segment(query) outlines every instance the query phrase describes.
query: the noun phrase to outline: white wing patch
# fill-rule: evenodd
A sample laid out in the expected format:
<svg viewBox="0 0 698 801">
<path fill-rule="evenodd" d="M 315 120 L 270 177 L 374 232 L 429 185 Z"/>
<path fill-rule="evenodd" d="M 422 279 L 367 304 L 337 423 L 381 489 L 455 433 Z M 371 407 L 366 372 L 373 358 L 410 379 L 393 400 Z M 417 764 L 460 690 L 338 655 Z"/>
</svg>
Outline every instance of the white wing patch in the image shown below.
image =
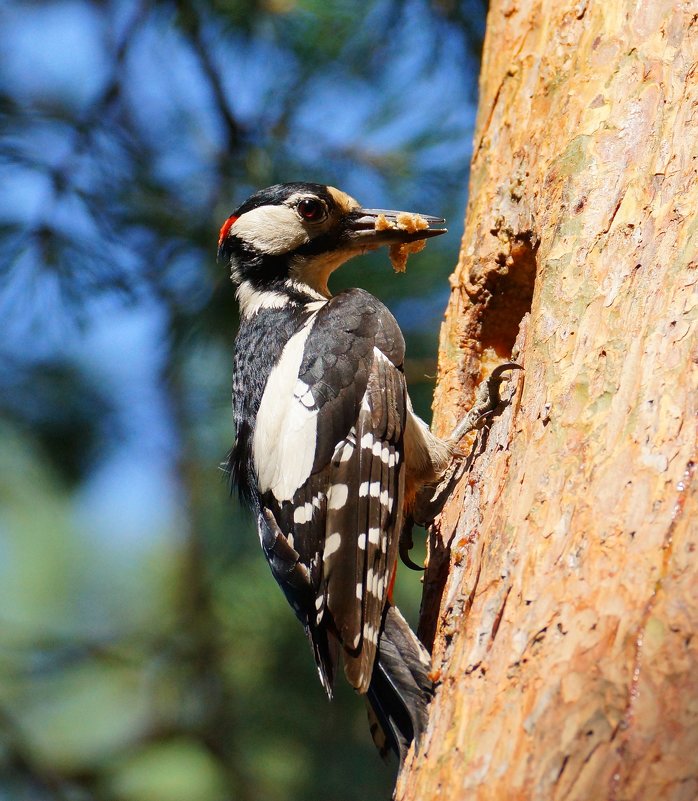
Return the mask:
<svg viewBox="0 0 698 801">
<path fill-rule="evenodd" d="M 340 533 L 336 532 L 326 537 L 323 555 L 323 559 L 327 558 L 337 551 L 338 551 L 341 544 L 342 538 Z"/>
<path fill-rule="evenodd" d="M 328 508 L 332 510 L 341 510 L 347 502 L 349 489 L 348 485 L 344 483 L 339 483 L 331 485 L 328 497 Z"/>
<path fill-rule="evenodd" d="M 254 464 L 257 475 L 259 488 L 262 493 L 271 490 L 278 501 L 292 500 L 297 489 L 303 485 L 310 475 L 315 458 L 317 423 L 317 410 L 308 409 L 305 393 L 299 399 L 297 392 L 299 382 L 298 377 L 306 342 L 315 320 L 314 314 L 300 330 L 289 339 L 285 346 L 280 359 L 271 372 L 260 403 L 252 446 Z"/>
</svg>

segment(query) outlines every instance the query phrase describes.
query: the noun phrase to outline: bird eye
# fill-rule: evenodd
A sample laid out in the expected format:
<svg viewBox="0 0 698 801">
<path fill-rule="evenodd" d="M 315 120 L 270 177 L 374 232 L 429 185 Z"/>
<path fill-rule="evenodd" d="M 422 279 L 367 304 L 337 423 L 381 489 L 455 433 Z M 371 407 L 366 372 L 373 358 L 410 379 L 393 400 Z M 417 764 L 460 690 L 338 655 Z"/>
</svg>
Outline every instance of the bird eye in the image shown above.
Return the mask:
<svg viewBox="0 0 698 801">
<path fill-rule="evenodd" d="M 307 221 L 314 222 L 320 221 L 326 214 L 324 205 L 320 200 L 313 198 L 303 198 L 297 205 L 297 210 L 300 216 Z"/>
</svg>

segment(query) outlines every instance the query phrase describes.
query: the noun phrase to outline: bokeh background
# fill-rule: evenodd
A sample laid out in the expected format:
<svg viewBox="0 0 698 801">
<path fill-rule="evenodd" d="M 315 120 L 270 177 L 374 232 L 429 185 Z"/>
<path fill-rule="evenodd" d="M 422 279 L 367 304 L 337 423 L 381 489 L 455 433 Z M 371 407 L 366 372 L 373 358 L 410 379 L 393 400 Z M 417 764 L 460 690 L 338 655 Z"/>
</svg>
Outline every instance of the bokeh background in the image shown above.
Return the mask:
<svg viewBox="0 0 698 801">
<path fill-rule="evenodd" d="M 395 313 L 408 339 L 408 376 L 418 411 L 429 420 L 440 321 L 462 228 L 486 0 L 252 0 L 3 2 L 0 15 L 0 800 L 221 801 L 371 801 L 389 798 L 395 767 L 382 765 L 370 741 L 363 702 L 341 683 L 333 705 L 324 698 L 302 630 L 269 574 L 249 518 L 230 495 L 220 465 L 233 438 L 230 408 L 231 349 L 237 322 L 233 288 L 214 256 L 218 229 L 230 212 L 254 190 L 283 180 L 309 180 L 337 185 L 366 204 L 447 216 L 452 230 L 410 261 L 407 275 L 394 276 L 385 253 L 357 260 L 334 276 L 333 289 L 360 284 L 384 300 Z M 420 592 L 419 577 L 409 572 L 399 583 L 399 602 L 415 618 Z"/>
</svg>

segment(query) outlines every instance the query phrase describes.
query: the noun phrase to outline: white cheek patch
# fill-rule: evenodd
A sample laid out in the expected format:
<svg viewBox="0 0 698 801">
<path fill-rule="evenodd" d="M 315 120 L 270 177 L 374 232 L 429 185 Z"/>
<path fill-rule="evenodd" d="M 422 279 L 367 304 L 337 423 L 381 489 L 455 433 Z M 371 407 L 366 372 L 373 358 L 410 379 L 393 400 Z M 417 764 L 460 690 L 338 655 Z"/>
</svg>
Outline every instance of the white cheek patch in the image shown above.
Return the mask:
<svg viewBox="0 0 698 801">
<path fill-rule="evenodd" d="M 276 255 L 292 251 L 310 240 L 308 233 L 294 210 L 285 205 L 269 205 L 256 208 L 240 216 L 230 229 L 231 233 L 260 252 Z"/>
<path fill-rule="evenodd" d="M 315 319 L 314 314 L 298 333 L 293 335 L 286 344 L 279 361 L 271 371 L 260 403 L 252 446 L 254 464 L 261 493 L 271 490 L 279 501 L 292 500 L 296 490 L 305 483 L 311 472 L 315 456 L 317 425 L 317 412 L 308 408 L 294 395 L 306 342 Z"/>
</svg>

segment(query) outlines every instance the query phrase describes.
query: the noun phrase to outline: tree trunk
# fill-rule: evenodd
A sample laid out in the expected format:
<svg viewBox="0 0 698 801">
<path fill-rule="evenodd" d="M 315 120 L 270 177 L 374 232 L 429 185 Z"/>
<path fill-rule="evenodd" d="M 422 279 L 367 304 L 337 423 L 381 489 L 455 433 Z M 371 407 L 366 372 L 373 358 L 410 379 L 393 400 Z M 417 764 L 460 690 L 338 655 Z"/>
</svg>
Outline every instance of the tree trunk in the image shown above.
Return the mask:
<svg viewBox="0 0 698 801">
<path fill-rule="evenodd" d="M 698 3 L 675 0 L 493 0 L 488 18 L 466 228 L 441 341 L 436 420 L 440 433 L 449 432 L 472 400 L 475 384 L 495 365 L 514 356 L 526 369 L 509 379 L 504 408 L 478 436 L 467 472 L 431 535 L 421 635 L 434 641 L 434 674 L 439 684 L 420 754 L 405 764 L 394 796 L 401 801 L 512 799 L 688 800 L 698 798 L 698 673 L 697 462 L 698 166 Z"/>
</svg>

